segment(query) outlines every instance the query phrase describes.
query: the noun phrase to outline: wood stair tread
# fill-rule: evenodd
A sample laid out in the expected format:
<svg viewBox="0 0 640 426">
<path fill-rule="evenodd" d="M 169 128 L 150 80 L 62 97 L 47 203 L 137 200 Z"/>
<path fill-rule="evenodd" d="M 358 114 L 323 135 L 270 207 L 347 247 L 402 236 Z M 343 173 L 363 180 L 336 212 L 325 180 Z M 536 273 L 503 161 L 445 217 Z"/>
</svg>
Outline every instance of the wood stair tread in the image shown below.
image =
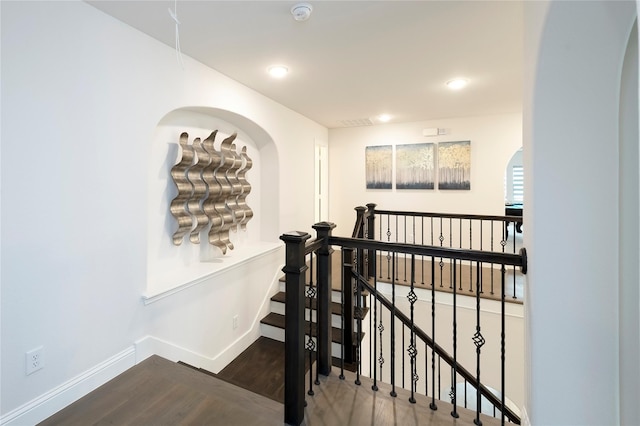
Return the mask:
<svg viewBox="0 0 640 426">
<path fill-rule="evenodd" d="M 271 301 L 277 302 L 285 304 L 286 302 L 286 294 L 283 290 L 271 297 Z M 332 314 L 337 315 L 341 315 L 341 303 L 331 301 L 331 310 Z M 315 311 L 317 303 L 317 299 L 310 299 L 305 297 L 305 306 L 308 310 L 311 306 Z M 363 313 L 365 317 L 367 313 L 369 308 L 363 307 Z"/>
<path fill-rule="evenodd" d="M 262 324 L 268 325 L 285 330 L 285 316 L 283 315 L 271 312 L 265 317 L 261 321 Z M 338 328 L 332 326 L 331 334 L 332 338 L 332 342 L 340 344 L 342 343 L 342 331 Z M 309 335 L 312 328 L 310 321 L 305 321 L 305 334 Z M 316 325 L 314 322 L 313 327 L 313 334 L 315 337 L 316 331 Z M 353 338 L 354 342 L 358 339 L 355 332 Z M 362 337 L 364 337 L 364 333 L 362 333 Z"/>
</svg>

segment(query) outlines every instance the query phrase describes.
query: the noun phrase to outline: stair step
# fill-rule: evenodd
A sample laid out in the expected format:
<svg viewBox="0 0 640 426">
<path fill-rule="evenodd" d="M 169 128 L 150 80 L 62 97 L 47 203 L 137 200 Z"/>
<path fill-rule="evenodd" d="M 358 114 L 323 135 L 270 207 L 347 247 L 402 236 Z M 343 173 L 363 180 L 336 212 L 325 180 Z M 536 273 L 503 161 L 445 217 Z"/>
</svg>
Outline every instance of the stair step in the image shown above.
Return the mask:
<svg viewBox="0 0 640 426">
<path fill-rule="evenodd" d="M 286 293 L 283 291 L 281 291 L 272 297 L 271 296 L 271 301 L 286 304 Z M 334 315 L 341 316 L 341 303 L 333 301 L 331 303 L 331 313 Z M 317 300 L 315 299 L 310 300 L 309 298 L 305 298 L 305 306 L 308 310 L 311 305 L 311 309 L 316 310 Z M 365 317 L 368 311 L 368 308 L 363 308 L 364 313 Z"/>
<path fill-rule="evenodd" d="M 285 316 L 283 315 L 271 312 L 265 317 L 261 320 L 261 324 L 269 325 L 281 329 L 285 330 Z M 342 331 L 338 328 L 332 327 L 331 335 L 333 343 L 342 344 Z M 314 337 L 316 333 L 316 324 L 313 324 L 312 328 L 310 321 L 305 321 L 305 335 L 309 335 L 310 330 L 313 330 Z M 354 340 L 356 339 L 356 335 L 354 332 Z"/>
</svg>

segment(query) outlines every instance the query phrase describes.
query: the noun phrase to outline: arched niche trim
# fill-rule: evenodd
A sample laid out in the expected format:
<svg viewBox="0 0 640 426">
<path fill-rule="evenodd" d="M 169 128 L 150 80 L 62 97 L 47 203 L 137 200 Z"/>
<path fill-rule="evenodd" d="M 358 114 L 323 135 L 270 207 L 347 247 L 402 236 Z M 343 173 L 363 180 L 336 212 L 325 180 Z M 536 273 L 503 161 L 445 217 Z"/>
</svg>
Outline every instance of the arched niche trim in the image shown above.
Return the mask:
<svg viewBox="0 0 640 426">
<path fill-rule="evenodd" d="M 191 106 L 172 110 L 160 119 L 155 130 L 149 154 L 147 233 L 147 282 L 145 300 L 161 297 L 175 291 L 203 281 L 203 277 L 207 277 L 278 248 L 281 244 L 271 230 L 278 229 L 279 213 L 278 155 L 274 140 L 266 130 L 249 118 L 235 112 L 213 107 Z M 192 244 L 187 237 L 180 246 L 174 245 L 171 237 L 176 227 L 175 218 L 170 214 L 169 206 L 177 191 L 169 173 L 179 156 L 178 139 L 181 132 L 189 132 L 189 144 L 197 137 L 205 138 L 214 130 L 219 130 L 214 146 L 218 147 L 222 138 L 235 132 L 238 134 L 236 141 L 238 148 L 246 146 L 254 165 L 246 175 L 252 188 L 247 201 L 254 214 L 246 229 L 231 233 L 235 248 L 222 255 L 201 236 L 200 244 Z"/>
</svg>

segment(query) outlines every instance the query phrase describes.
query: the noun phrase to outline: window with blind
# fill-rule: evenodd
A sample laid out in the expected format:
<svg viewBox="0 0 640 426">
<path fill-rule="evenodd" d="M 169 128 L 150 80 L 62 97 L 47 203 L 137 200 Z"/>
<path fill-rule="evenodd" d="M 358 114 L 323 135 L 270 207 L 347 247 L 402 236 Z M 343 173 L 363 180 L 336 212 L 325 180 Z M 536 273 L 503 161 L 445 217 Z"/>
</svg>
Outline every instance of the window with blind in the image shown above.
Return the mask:
<svg viewBox="0 0 640 426">
<path fill-rule="evenodd" d="M 523 173 L 523 166 L 517 165 L 512 167 L 512 197 L 514 203 L 522 203 L 523 201 L 524 188 Z"/>
</svg>

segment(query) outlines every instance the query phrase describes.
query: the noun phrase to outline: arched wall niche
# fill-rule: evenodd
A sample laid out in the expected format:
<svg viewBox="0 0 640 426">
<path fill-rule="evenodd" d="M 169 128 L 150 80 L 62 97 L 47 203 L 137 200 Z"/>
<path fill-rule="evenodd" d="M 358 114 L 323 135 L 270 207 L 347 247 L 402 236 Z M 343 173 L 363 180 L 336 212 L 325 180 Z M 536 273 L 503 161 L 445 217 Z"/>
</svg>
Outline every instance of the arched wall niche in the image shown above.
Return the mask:
<svg viewBox="0 0 640 426">
<path fill-rule="evenodd" d="M 278 246 L 277 240 L 264 230 L 278 229 L 279 190 L 277 185 L 270 185 L 267 189 L 262 185 L 273 181 L 272 177 L 278 175 L 278 159 L 276 146 L 272 138 L 264 129 L 248 118 L 228 110 L 206 107 L 183 107 L 167 113 L 158 123 L 154 132 L 149 154 L 147 233 L 147 281 L 146 296 L 150 297 L 203 279 L 217 272 L 257 256 Z M 189 136 L 189 145 L 195 138 L 206 139 L 214 130 L 218 130 L 214 144 L 217 151 L 223 139 L 235 132 L 237 136 L 234 142 L 239 152 L 245 146 L 253 164 L 246 176 L 252 187 L 246 201 L 255 214 L 247 224 L 246 230 L 230 231 L 230 238 L 235 248 L 224 253 L 208 243 L 208 226 L 200 234 L 200 244 L 194 244 L 189 239 L 189 234 L 184 236 L 180 245 L 174 245 L 172 237 L 178 226 L 176 220 L 170 212 L 170 204 L 178 192 L 170 174 L 171 168 L 182 158 L 178 140 L 181 133 L 186 132 Z"/>
</svg>

